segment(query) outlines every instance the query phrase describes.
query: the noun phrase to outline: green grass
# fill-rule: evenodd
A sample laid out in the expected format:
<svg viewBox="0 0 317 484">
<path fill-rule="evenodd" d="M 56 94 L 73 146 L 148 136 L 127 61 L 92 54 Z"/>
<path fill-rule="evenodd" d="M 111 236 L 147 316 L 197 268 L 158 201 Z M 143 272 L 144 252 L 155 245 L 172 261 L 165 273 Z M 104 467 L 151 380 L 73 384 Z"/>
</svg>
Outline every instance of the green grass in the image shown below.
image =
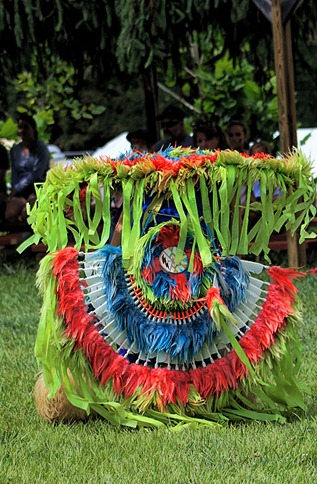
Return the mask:
<svg viewBox="0 0 317 484">
<path fill-rule="evenodd" d="M 317 297 L 317 276 L 309 276 L 297 284 L 303 303 L 303 325 L 300 329 L 303 351 L 302 380 L 312 387 L 312 393 L 305 398 L 308 408 L 307 414 L 296 416 L 285 425 L 260 423 L 230 425 L 217 430 L 186 428 L 178 432 L 167 430 L 129 430 L 112 427 L 100 419 L 92 419 L 85 423 L 51 425 L 41 420 L 34 407 L 32 392 L 38 369 L 33 354 L 33 350 L 41 302 L 35 286 L 37 263 L 24 257 L 9 259 L 1 254 L 0 301 L 0 483 L 129 483 L 133 484 L 180 483 L 305 483 L 317 483 L 317 378 Z"/>
</svg>

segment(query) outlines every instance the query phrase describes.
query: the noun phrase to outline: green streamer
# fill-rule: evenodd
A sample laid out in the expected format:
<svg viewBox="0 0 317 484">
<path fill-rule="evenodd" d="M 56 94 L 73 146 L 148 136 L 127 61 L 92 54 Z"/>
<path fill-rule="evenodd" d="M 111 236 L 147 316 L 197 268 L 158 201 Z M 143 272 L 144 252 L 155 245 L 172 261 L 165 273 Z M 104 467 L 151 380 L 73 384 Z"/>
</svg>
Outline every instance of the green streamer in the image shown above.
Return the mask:
<svg viewBox="0 0 317 484">
<path fill-rule="evenodd" d="M 200 183 L 200 188 L 202 204 L 204 220 L 206 224 L 209 229 L 211 236 L 214 237 L 214 230 L 212 217 L 212 213 L 210 203 L 209 193 L 204 175 L 205 174 L 202 174 L 199 179 Z"/>
<path fill-rule="evenodd" d="M 33 245 L 33 244 L 37 245 L 38 244 L 40 240 L 40 236 L 38 234 L 34 234 L 28 238 L 19 245 L 17 249 L 17 252 L 20 254 L 29 247 Z"/>
<path fill-rule="evenodd" d="M 195 229 L 195 236 L 203 266 L 206 267 L 212 264 L 212 254 L 210 248 L 209 242 L 204 235 L 202 229 L 200 221 L 199 216 L 194 185 L 192 179 L 188 179 L 187 183 L 187 187 L 188 199 L 185 193 L 183 195 L 183 201 L 186 208 L 190 216 Z"/>
<path fill-rule="evenodd" d="M 277 177 L 277 186 L 273 188 L 280 190 L 279 191 L 278 195 L 274 203 L 275 208 L 274 211 L 274 222 L 273 231 L 275 231 L 279 232 L 282 226 L 281 223 L 281 218 L 283 210 L 285 206 L 285 202 L 287 195 L 287 190 L 285 182 L 282 176 L 278 172 Z"/>
<path fill-rule="evenodd" d="M 229 221 L 230 215 L 230 204 L 228 194 L 228 172 L 226 168 L 220 166 L 219 171 L 221 182 L 219 189 L 220 211 L 220 231 L 222 235 L 223 239 L 223 244 L 222 249 L 225 254 L 229 253 L 230 241 Z"/>
<path fill-rule="evenodd" d="M 240 206 L 239 199 L 237 194 L 240 193 L 240 188 L 238 188 L 242 186 L 242 181 L 243 173 L 240 169 L 238 176 L 238 181 L 235 188 L 233 188 L 231 206 L 234 200 L 235 201 L 233 209 L 233 214 L 231 228 L 231 240 L 230 255 L 236 255 L 238 250 L 239 243 L 240 225 Z M 248 198 L 248 191 L 247 196 Z"/>
<path fill-rule="evenodd" d="M 122 180 L 123 192 L 123 212 L 122 235 L 122 263 L 124 268 L 128 268 L 129 264 L 130 254 L 130 250 L 129 243 L 130 245 L 131 227 L 131 196 L 132 192 L 133 184 L 134 183 L 132 179 Z"/>
<path fill-rule="evenodd" d="M 86 194 L 86 206 L 87 216 L 89 231 L 89 235 L 92 236 L 97 233 L 97 230 L 100 223 L 102 212 L 101 197 L 99 189 L 98 180 L 98 174 L 96 171 L 90 179 L 87 187 Z M 93 217 L 91 220 L 91 213 L 92 199 L 94 199 L 94 210 Z"/>
<path fill-rule="evenodd" d="M 83 216 L 79 194 L 79 187 L 76 187 L 73 197 L 74 220 L 78 229 L 78 235 L 76 239 L 75 247 L 80 250 L 83 242 L 86 248 L 89 242 L 88 229 L 85 223 Z"/>
<path fill-rule="evenodd" d="M 230 330 L 225 319 L 226 318 L 222 318 L 222 328 L 228 339 L 232 347 L 235 351 L 240 360 L 242 361 L 249 371 L 250 375 L 254 377 L 255 373 L 253 368 L 247 356 L 244 352 L 239 343 L 236 339 L 233 334 Z"/>
<path fill-rule="evenodd" d="M 145 181 L 143 177 L 143 179 L 137 180 L 135 184 L 133 202 L 133 225 L 131 230 L 129 246 L 129 257 L 133 256 L 136 244 L 140 237 L 141 223 L 143 212 L 144 185 Z"/>
<path fill-rule="evenodd" d="M 103 194 L 102 217 L 102 223 L 103 223 L 101 236 L 100 237 L 100 244 L 95 248 L 100 248 L 104 246 L 109 240 L 111 225 L 111 217 L 110 212 L 111 208 L 110 195 L 110 185 L 109 178 L 105 178 L 103 184 Z"/>
<path fill-rule="evenodd" d="M 65 203 L 65 194 L 61 191 L 58 196 L 58 219 L 57 223 L 58 227 L 58 246 L 63 248 L 66 247 L 68 240 L 66 226 L 65 218 L 63 210 Z"/>
<path fill-rule="evenodd" d="M 224 239 L 221 231 L 219 226 L 220 212 L 218 196 L 218 188 L 216 179 L 216 175 L 214 172 L 212 175 L 212 184 L 213 188 L 212 195 L 213 217 L 214 229 L 222 251 L 223 255 L 227 255 L 226 250 Z"/>
<path fill-rule="evenodd" d="M 195 251 L 197 241 L 195 235 L 191 249 L 191 254 L 189 263 L 188 267 L 188 271 L 191 273 L 193 273 L 194 269 L 194 265 Z"/>
<path fill-rule="evenodd" d="M 173 179 L 170 182 L 170 188 L 172 193 L 173 199 L 175 206 L 180 218 L 180 223 L 179 240 L 178 245 L 175 256 L 175 262 L 178 263 L 182 260 L 184 252 L 187 236 L 188 227 L 187 222 L 187 217 L 183 209 L 182 202 L 180 197 L 176 188 Z"/>
<path fill-rule="evenodd" d="M 248 233 L 249 219 L 250 207 L 250 203 L 253 183 L 252 185 L 252 175 L 250 171 L 248 175 L 247 185 L 246 204 L 245 209 L 243 214 L 242 225 L 240 233 L 240 237 L 238 247 L 238 254 L 247 254 L 249 250 L 249 242 L 253 239 Z M 239 176 L 239 184 L 237 194 L 238 199 L 239 189 L 242 185 L 242 180 Z M 240 205 L 240 199 L 236 202 Z M 240 212 L 239 215 L 240 218 Z"/>
<path fill-rule="evenodd" d="M 244 157 L 237 153 L 222 151 L 213 163 L 207 160 L 201 165 L 192 169 L 186 165 L 186 158 L 195 152 L 189 149 L 185 152 L 177 150 L 169 155 L 181 157 L 185 164 L 179 171 L 168 175 L 160 167 L 155 171 L 151 153 L 141 157 L 135 166 L 121 161 L 116 163 L 111 160 L 104 162 L 88 157 L 76 160 L 74 166 L 65 169 L 59 165 L 50 170 L 44 183 L 36 185 L 37 203 L 30 209 L 28 220 L 36 236 L 32 241 L 41 241 L 48 246 L 49 252 L 67 246 L 71 235 L 75 240 L 75 246 L 79 248 L 92 249 L 102 247 L 108 240 L 110 232 L 110 203 L 109 191 L 102 202 L 98 185 L 108 179 L 107 186 L 118 182 L 128 189 L 124 210 L 125 214 L 124 231 L 128 237 L 127 242 L 123 234 L 125 265 L 131 255 L 133 244 L 128 245 L 130 236 L 133 243 L 138 237 L 138 227 L 133 223 L 139 216 L 139 202 L 134 201 L 131 215 L 127 205 L 131 205 L 133 192 L 138 197 L 136 190 L 137 183 L 128 181 L 135 172 L 136 179 L 144 181 L 144 191 L 149 195 L 164 194 L 179 202 L 179 212 L 182 223 L 177 257 L 181 258 L 181 249 L 187 233 L 187 222 L 182 199 L 182 193 L 185 189 L 188 179 L 198 180 L 201 196 L 203 218 L 211 236 L 217 239 L 224 255 L 249 253 L 248 243 L 252 244 L 251 253 L 268 253 L 268 245 L 270 236 L 273 231 L 279 231 L 284 227 L 292 232 L 299 231 L 301 243 L 307 237 L 312 236 L 306 231 L 311 219 L 314 215 L 313 205 L 315 196 L 315 186 L 310 165 L 301 153 L 294 151 L 282 159 L 269 158 L 262 160 Z M 240 226 L 238 195 L 243 185 L 247 185 L 247 196 L 241 228 Z M 256 180 L 260 180 L 261 201 L 259 206 L 250 201 L 252 186 Z M 79 189 L 87 183 L 86 202 L 87 218 L 83 217 L 79 199 Z M 249 229 L 248 222 L 250 209 L 256 210 L 260 217 L 260 223 Z M 67 209 L 73 209 L 74 213 L 73 221 L 65 216 Z M 277 187 L 280 191 L 279 196 L 273 200 L 271 195 Z M 19 250 L 23 250 L 30 245 L 26 241 Z M 95 206 L 91 206 L 91 199 L 95 199 Z M 128 188 L 129 183 L 133 183 L 133 187 Z"/>
</svg>

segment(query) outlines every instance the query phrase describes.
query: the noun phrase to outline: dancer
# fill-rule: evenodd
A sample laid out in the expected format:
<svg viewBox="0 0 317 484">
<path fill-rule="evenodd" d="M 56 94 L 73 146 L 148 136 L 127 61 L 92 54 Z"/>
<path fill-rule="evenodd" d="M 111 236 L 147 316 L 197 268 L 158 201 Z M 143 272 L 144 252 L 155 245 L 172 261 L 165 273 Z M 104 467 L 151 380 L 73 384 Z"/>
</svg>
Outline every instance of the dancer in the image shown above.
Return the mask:
<svg viewBox="0 0 317 484">
<path fill-rule="evenodd" d="M 301 239 L 312 214 L 315 188 L 309 165 L 300 152 L 295 151 L 283 159 L 251 157 L 230 151 L 204 152 L 182 147 L 155 153 L 133 154 L 116 160 L 87 158 L 64 170 L 54 167 L 38 192 L 38 198 L 29 218 L 35 238 L 47 244 L 50 252 L 41 262 L 38 278 L 44 300 L 36 343 L 36 356 L 43 372 L 35 391 L 38 412 L 49 421 L 85 417 L 91 412 L 98 413 L 113 424 L 157 427 L 192 422 L 213 426 L 231 419 L 284 420 L 288 413 L 306 406 L 297 375 L 299 351 L 297 329 L 300 319 L 294 282 L 302 274 L 293 270 L 269 266 L 269 244 L 270 234 L 284 221 L 289 231 L 297 228 L 296 214 L 306 212 L 306 218 L 301 221 Z M 108 245 L 110 230 L 110 187 L 121 187 L 123 196 L 121 243 L 117 246 Z M 79 208 L 79 193 L 83 183 L 87 185 L 86 199 L 89 206 L 89 194 L 94 193 L 95 205 L 94 217 L 84 223 Z M 243 185 L 248 185 L 243 222 L 239 223 L 239 203 L 232 203 Z M 253 182 L 260 180 L 262 198 L 254 207 L 251 199 Z M 242 260 L 249 254 L 263 254 L 268 263 L 263 264 Z M 248 219 L 249 210 L 258 210 L 261 219 L 250 229 Z M 64 217 L 63 200 L 74 207 L 74 217 L 71 221 Z M 267 204 L 276 187 L 284 187 L 282 196 Z M 75 241 L 75 247 L 66 246 L 69 232 Z M 99 196 L 98 187 L 103 189 L 103 197 Z M 301 212 L 295 209 L 296 202 L 300 204 Z"/>
</svg>

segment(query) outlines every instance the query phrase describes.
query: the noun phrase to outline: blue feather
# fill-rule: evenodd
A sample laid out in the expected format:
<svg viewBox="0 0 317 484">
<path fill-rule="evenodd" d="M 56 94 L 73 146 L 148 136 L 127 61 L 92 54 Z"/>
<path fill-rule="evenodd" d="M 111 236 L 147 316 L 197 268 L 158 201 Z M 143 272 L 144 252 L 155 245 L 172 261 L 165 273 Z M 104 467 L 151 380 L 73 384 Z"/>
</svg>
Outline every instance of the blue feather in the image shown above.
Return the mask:
<svg viewBox="0 0 317 484">
<path fill-rule="evenodd" d="M 112 315 L 119 330 L 126 330 L 128 338 L 129 345 L 136 344 L 139 350 L 147 354 L 154 354 L 158 351 L 163 351 L 170 355 L 171 359 L 178 358 L 179 362 L 190 362 L 199 352 L 205 341 L 210 341 L 217 332 L 216 328 L 207 310 L 194 321 L 179 325 L 153 322 L 149 321 L 145 314 L 135 305 L 126 285 L 125 274 L 121 265 L 121 249 L 107 246 L 96 253 L 96 259 L 102 257 L 106 259 L 103 265 L 102 275 L 104 283 L 104 293 L 107 299 L 107 311 Z M 164 278 L 168 279 L 168 274 L 162 273 L 161 284 Z"/>
<path fill-rule="evenodd" d="M 220 266 L 220 272 L 222 275 L 225 282 L 226 287 L 221 289 L 220 293 L 226 304 L 231 312 L 243 301 L 246 300 L 247 295 L 246 291 L 249 284 L 249 277 L 248 272 L 244 270 L 241 262 L 239 258 L 235 256 L 224 258 Z"/>
</svg>

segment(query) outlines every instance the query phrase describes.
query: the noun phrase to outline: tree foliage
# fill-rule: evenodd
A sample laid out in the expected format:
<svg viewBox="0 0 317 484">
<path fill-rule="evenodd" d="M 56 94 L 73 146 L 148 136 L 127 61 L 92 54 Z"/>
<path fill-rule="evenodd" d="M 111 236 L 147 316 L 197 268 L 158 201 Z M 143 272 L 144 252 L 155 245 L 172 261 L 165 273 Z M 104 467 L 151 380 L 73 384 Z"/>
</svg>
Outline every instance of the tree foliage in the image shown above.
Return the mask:
<svg viewBox="0 0 317 484">
<path fill-rule="evenodd" d="M 39 71 L 44 73 L 47 66 L 47 54 L 46 47 L 49 46 L 51 52 L 76 67 L 80 74 L 88 62 L 95 65 L 96 71 L 104 73 L 107 71 L 107 66 L 104 62 L 104 54 L 107 53 L 108 66 L 112 67 L 115 63 L 114 49 L 116 38 L 113 34 L 118 28 L 117 18 L 113 14 L 115 2 L 110 0 L 99 0 L 92 2 L 87 2 L 83 0 L 70 0 L 66 1 L 56 0 L 45 1 L 35 0 L 3 0 L 0 12 L 0 28 L 1 66 L 3 70 L 7 61 L 11 70 L 15 67 L 15 72 L 30 68 L 35 53 L 39 66 Z"/>
<path fill-rule="evenodd" d="M 179 50 L 183 48 L 190 48 L 194 33 L 208 33 L 211 48 L 217 43 L 220 33 L 223 38 L 223 52 L 228 51 L 231 58 L 239 60 L 241 48 L 246 42 L 253 46 L 248 55 L 251 62 L 257 67 L 261 68 L 263 64 L 272 66 L 272 37 L 271 24 L 263 15 L 252 0 L 160 0 L 155 2 L 142 0 L 118 0 L 116 4 L 116 13 L 120 21 L 120 31 L 118 36 L 117 53 L 120 68 L 134 73 L 144 66 L 153 63 L 162 64 L 166 63 L 167 59 L 172 58 L 175 69 L 180 65 Z M 315 0 L 308 0 L 301 4 L 293 20 L 294 26 L 293 34 L 295 46 L 299 39 L 306 40 L 316 33 L 317 6 Z"/>
<path fill-rule="evenodd" d="M 271 140 L 278 125 L 278 106 L 275 71 L 264 67 L 262 82 L 258 80 L 255 67 L 248 61 L 249 45 L 245 44 L 240 53 L 239 63 L 235 63 L 226 50 L 223 54 L 223 40 L 221 36 L 211 50 L 208 38 L 199 35 L 199 43 L 193 44 L 191 59 L 186 55 L 181 55 L 181 66 L 180 73 L 177 80 L 172 68 L 167 69 L 164 77 L 166 85 L 172 92 L 177 92 L 179 96 L 189 104 L 193 105 L 194 109 L 188 113 L 193 123 L 198 118 L 207 116 L 217 121 L 224 128 L 231 119 L 242 119 L 248 127 L 250 139 L 254 141 L 259 138 Z M 213 69 L 210 68 L 210 58 L 213 58 Z M 191 70 L 187 67 L 192 64 Z M 221 51 L 221 56 L 217 55 Z"/>
<path fill-rule="evenodd" d="M 48 132 L 47 127 L 55 124 L 58 119 L 63 118 L 68 118 L 73 122 L 82 118 L 90 120 L 104 112 L 106 108 L 93 102 L 83 104 L 79 99 L 76 92 L 75 79 L 75 71 L 73 66 L 52 56 L 47 51 L 47 54 L 50 60 L 49 64 L 50 68 L 47 72 L 47 76 L 44 84 L 38 82 L 39 77 L 37 74 L 37 64 L 34 59 L 32 63 L 32 73 L 24 71 L 18 75 L 14 83 L 17 96 L 17 112 L 29 112 L 35 116 L 40 137 L 47 141 Z"/>
<path fill-rule="evenodd" d="M 65 62 L 72 71 L 72 100 L 66 100 L 75 105 L 81 91 L 87 89 L 87 82 L 103 90 L 105 98 L 108 92 L 107 83 L 118 83 L 124 90 L 149 67 L 158 70 L 164 77 L 168 69 L 173 69 L 173 75 L 185 93 L 184 70 L 196 72 L 197 83 L 191 82 L 193 101 L 202 95 L 204 107 L 213 102 L 215 107 L 209 106 L 208 110 L 219 111 L 219 105 L 228 107 L 228 96 L 213 99 L 212 86 L 217 83 L 220 60 L 232 75 L 236 75 L 235 66 L 240 64 L 242 72 L 248 62 L 253 67 L 252 75 L 248 74 L 246 87 L 238 89 L 239 79 L 223 86 L 223 91 L 230 88 L 240 99 L 240 94 L 248 92 L 253 103 L 261 103 L 260 97 L 256 98 L 255 85 L 267 86 L 271 96 L 272 69 L 274 65 L 271 24 L 263 15 L 252 0 L 125 0 L 95 0 L 91 3 L 84 0 L 2 0 L 0 6 L 0 80 L 2 87 L 0 94 L 0 112 L 7 114 L 12 80 L 24 72 L 36 77 L 38 83 L 44 84 L 50 78 L 52 70 L 52 58 Z M 293 42 L 297 73 L 301 71 L 303 63 L 300 47 L 317 36 L 317 3 L 313 0 L 302 1 L 292 20 Z M 89 116 L 94 107 L 82 111 L 78 105 L 74 112 Z M 262 105 L 259 113 L 264 113 Z M 246 49 L 247 44 L 253 47 Z"/>
<path fill-rule="evenodd" d="M 53 54 L 75 66 L 79 78 L 88 62 L 95 66 L 95 75 L 109 77 L 120 68 L 121 72 L 137 72 L 152 64 L 165 64 L 170 57 L 176 69 L 179 65 L 179 49 L 190 48 L 193 32 L 208 32 L 211 46 L 215 43 L 220 31 L 224 40 L 223 50 L 228 52 L 233 59 L 239 59 L 241 46 L 248 42 L 253 46 L 248 55 L 254 65 L 262 66 L 271 59 L 272 47 L 271 25 L 262 14 L 252 0 L 137 0 L 97 0 L 90 2 L 83 0 L 52 0 L 43 2 L 39 0 L 2 0 L 0 11 L 0 70 L 5 73 L 15 74 L 30 67 L 35 52 L 38 62 L 40 71 L 44 72 L 47 67 L 46 50 L 47 45 Z M 317 5 L 315 0 L 303 1 L 295 14 L 293 34 L 295 47 L 299 39 L 306 40 L 317 33 Z"/>
</svg>

